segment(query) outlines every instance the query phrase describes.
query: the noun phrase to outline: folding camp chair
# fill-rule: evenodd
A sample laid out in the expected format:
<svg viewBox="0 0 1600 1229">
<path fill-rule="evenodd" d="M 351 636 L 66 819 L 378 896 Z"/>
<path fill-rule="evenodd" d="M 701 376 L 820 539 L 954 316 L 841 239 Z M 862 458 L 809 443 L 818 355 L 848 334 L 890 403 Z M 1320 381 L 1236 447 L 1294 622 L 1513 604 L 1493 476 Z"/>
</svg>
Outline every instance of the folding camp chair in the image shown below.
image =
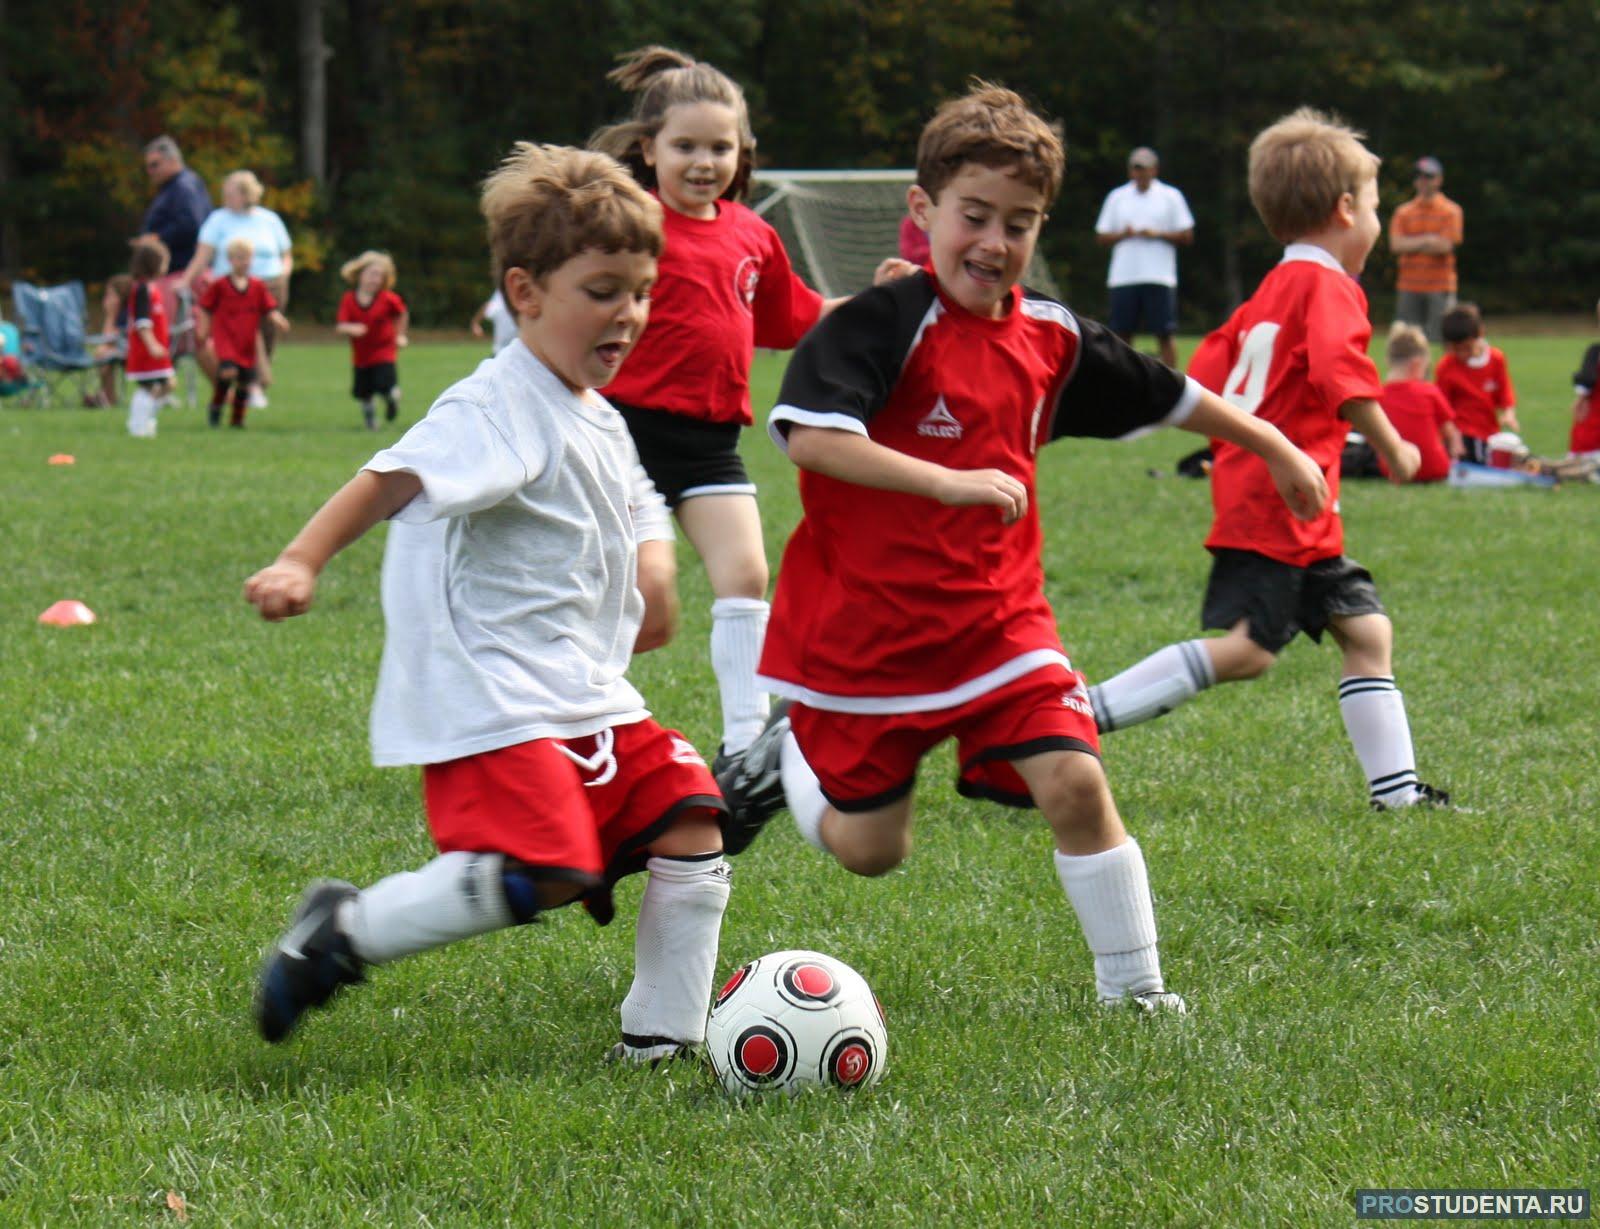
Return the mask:
<svg viewBox="0 0 1600 1229">
<path fill-rule="evenodd" d="M 26 403 L 46 407 L 56 400 L 64 384 L 70 384 L 75 393 L 70 405 L 80 402 L 89 394 L 98 392 L 97 361 L 88 347 L 106 339 L 85 336 L 85 294 L 82 282 L 74 281 L 44 289 L 21 281 L 13 285 L 13 300 L 21 332 L 21 356 L 25 372 L 34 386 L 23 395 Z"/>
</svg>

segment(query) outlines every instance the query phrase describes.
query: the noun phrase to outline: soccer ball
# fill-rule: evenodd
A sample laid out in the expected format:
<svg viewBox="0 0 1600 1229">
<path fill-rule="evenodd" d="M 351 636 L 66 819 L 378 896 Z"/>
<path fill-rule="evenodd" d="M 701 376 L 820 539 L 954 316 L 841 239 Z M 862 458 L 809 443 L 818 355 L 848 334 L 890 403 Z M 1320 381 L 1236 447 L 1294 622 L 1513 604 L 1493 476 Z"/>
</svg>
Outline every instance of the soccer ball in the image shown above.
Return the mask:
<svg viewBox="0 0 1600 1229">
<path fill-rule="evenodd" d="M 881 1077 L 888 1054 L 887 1026 L 881 1007 L 864 979 L 847 964 L 814 951 L 792 950 L 770 953 L 738 969 L 717 993 L 708 1022 L 705 1048 L 724 1088 L 736 1094 L 782 1090 L 791 1092 L 810 1084 L 852 1091 L 872 1085 Z"/>
</svg>

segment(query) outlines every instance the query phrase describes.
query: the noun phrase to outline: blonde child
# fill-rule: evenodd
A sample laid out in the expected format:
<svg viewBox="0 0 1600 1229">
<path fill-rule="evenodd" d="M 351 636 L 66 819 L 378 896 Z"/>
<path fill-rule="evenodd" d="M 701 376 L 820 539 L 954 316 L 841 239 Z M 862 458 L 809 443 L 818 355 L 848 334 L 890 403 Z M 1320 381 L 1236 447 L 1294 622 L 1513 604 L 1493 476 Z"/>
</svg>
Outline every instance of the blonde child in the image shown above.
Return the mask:
<svg viewBox="0 0 1600 1229">
<path fill-rule="evenodd" d="M 403 299 L 394 291 L 397 276 L 394 262 L 386 252 L 368 250 L 341 267 L 341 278 L 353 288 L 345 293 L 338 308 L 336 331 L 350 338 L 354 371 L 352 394 L 359 404 L 366 429 L 377 430 L 374 398 L 383 397 L 386 423 L 397 418 L 400 395 L 397 370 L 397 352 L 408 345 L 409 311 Z"/>
<path fill-rule="evenodd" d="M 767 715 L 767 698 L 754 681 L 767 619 L 768 570 L 755 491 L 737 451 L 741 428 L 752 423 L 749 383 L 754 346 L 789 350 L 830 306 L 794 273 L 777 232 L 742 203 L 751 175 L 756 144 L 740 87 L 716 68 L 664 47 L 648 47 L 627 54 L 608 78 L 638 97 L 630 120 L 597 131 L 589 144 L 619 158 L 663 204 L 665 244 L 649 329 L 609 391 L 631 430 L 643 464 L 704 563 L 713 594 L 710 656 L 721 699 L 723 731 L 716 763 L 719 771 L 755 738 Z"/>
<path fill-rule="evenodd" d="M 1066 436 L 1122 437 L 1164 423 L 1226 439 L 1263 457 L 1281 495 L 1307 517 L 1318 512 L 1327 493 L 1316 467 L 1274 427 L 1231 406 L 1057 301 L 1025 292 L 1019 284 L 1063 175 L 1065 155 L 1058 133 L 1011 91 L 981 84 L 940 108 L 922 133 L 908 206 L 930 241 L 930 270 L 867 291 L 842 306 L 802 342 L 788 368 L 769 430 L 799 468 L 804 516 L 785 550 L 761 664 L 761 681 L 790 700 L 723 781 L 730 810 L 727 849 L 749 840 L 775 807 L 786 801 L 804 838 L 859 875 L 883 875 L 910 853 L 914 784 L 921 758 L 946 738 L 957 739 L 960 793 L 1042 810 L 1053 837 L 1052 867 L 1088 941 L 1101 1002 L 1182 1013 L 1186 1004 L 1163 983 L 1148 876 L 1140 848 L 1123 826 L 1103 771 L 1085 683 L 1066 656 L 1044 588 L 1041 521 L 1035 497 L 1038 452 Z"/>
<path fill-rule="evenodd" d="M 165 274 L 168 266 L 168 250 L 158 238 L 137 239 L 132 245 L 130 267 L 131 278 L 128 346 L 125 371 L 134 388 L 129 404 L 128 431 L 135 438 L 155 438 L 157 431 L 157 414 L 168 400 L 174 374 L 170 345 L 169 325 L 162 297 L 154 283 Z"/>
<path fill-rule="evenodd" d="M 1448 476 L 1452 461 L 1464 456 L 1464 447 L 1449 404 L 1436 386 L 1427 380 L 1432 351 L 1422 328 L 1399 320 L 1392 326 L 1387 345 L 1388 370 L 1380 400 L 1382 410 L 1402 439 L 1416 446 L 1421 460 L 1411 482 L 1425 483 L 1442 481 Z M 1379 467 L 1386 477 L 1389 471 L 1380 458 Z"/>
<path fill-rule="evenodd" d="M 621 1008 L 622 1039 L 611 1056 L 643 1064 L 701 1043 L 729 877 L 720 853 L 720 798 L 708 767 L 680 735 L 655 723 L 624 673 L 640 635 L 645 604 L 635 585 L 637 555 L 671 549 L 671 519 L 643 473 L 621 418 L 594 390 L 610 381 L 644 326 L 661 243 L 660 209 L 614 161 L 598 153 L 520 143 L 483 188 L 482 205 L 499 282 L 519 321 L 519 338 L 441 396 L 426 416 L 330 499 L 272 565 L 249 579 L 245 595 L 268 620 L 305 613 L 319 573 L 335 552 L 390 518 L 382 584 L 386 639 L 371 720 L 374 759 L 379 765 L 421 764 L 427 819 L 440 855 L 419 870 L 391 876 L 364 890 L 336 881 L 316 881 L 262 968 L 255 1009 L 258 1027 L 268 1042 L 284 1039 L 302 1015 L 375 964 L 531 920 L 580 897 L 601 925 L 612 918 L 611 887 L 622 876 L 649 870 L 639 907 L 634 982 Z"/>
<path fill-rule="evenodd" d="M 1249 196 L 1268 231 L 1286 247 L 1280 263 L 1224 325 L 1206 338 L 1191 361 L 1190 377 L 1282 432 L 1311 455 L 1324 474 L 1331 497 L 1320 516 L 1301 522 L 1280 511 L 1266 466 L 1230 443 L 1219 444 L 1211 473 L 1214 519 L 1206 545 L 1214 557 L 1202 611 L 1202 626 L 1223 635 L 1170 645 L 1090 691 L 1103 733 L 1161 716 L 1216 683 L 1253 679 L 1265 673 L 1298 632 L 1318 641 L 1326 630 L 1341 649 L 1340 710 L 1376 810 L 1448 802 L 1448 794 L 1419 781 L 1405 706 L 1392 674 L 1393 630 L 1369 572 L 1345 554 L 1338 499 L 1341 453 L 1351 426 L 1362 432 L 1396 483 L 1411 480 L 1421 462 L 1416 446 L 1402 439 L 1378 404 L 1383 390 L 1367 350 L 1371 332 L 1365 296 L 1356 280 L 1381 229 L 1377 211 L 1377 159 L 1362 143 L 1362 134 L 1306 107 L 1257 134 L 1249 153 Z"/>
<path fill-rule="evenodd" d="M 196 302 L 196 339 L 200 346 L 212 341 L 216 358 L 213 395 L 208 410 L 208 424 L 215 429 L 220 425 L 223 406 L 232 392 L 231 428 L 243 428 L 252 389 L 258 378 L 256 366 L 262 323 L 267 321 L 280 333 L 288 333 L 290 325 L 264 281 L 250 275 L 255 245 L 242 235 L 227 242 L 225 252 L 230 266 L 227 276 L 210 281 Z"/>
</svg>

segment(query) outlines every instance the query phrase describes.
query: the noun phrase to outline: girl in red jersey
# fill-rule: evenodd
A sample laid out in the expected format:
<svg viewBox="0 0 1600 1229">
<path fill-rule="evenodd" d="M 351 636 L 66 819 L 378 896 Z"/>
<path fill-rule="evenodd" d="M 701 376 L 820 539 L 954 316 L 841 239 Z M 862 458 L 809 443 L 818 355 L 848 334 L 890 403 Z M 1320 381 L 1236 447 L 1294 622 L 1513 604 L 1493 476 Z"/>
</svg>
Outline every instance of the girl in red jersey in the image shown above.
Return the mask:
<svg viewBox="0 0 1600 1229">
<path fill-rule="evenodd" d="M 397 372 L 397 351 L 408 344 L 409 311 L 403 299 L 394 291 L 396 268 L 388 253 L 368 250 L 341 267 L 341 277 L 354 288 L 344 294 L 338 309 L 336 331 L 351 338 L 354 375 L 352 394 L 360 404 L 366 429 L 377 430 L 374 398 L 380 396 L 385 400 L 385 422 L 395 421 L 400 395 Z"/>
<path fill-rule="evenodd" d="M 263 321 L 270 321 L 279 333 L 287 332 L 290 325 L 264 281 L 249 274 L 254 251 L 252 241 L 239 235 L 227 244 L 226 254 L 230 264 L 230 275 L 211 281 L 196 303 L 197 339 L 202 346 L 209 340 L 214 344 L 217 361 L 213 395 L 208 410 L 208 423 L 214 428 L 220 425 L 223 406 L 232 392 L 231 428 L 243 428 L 251 389 L 259 376 L 256 369 L 257 343 Z"/>
<path fill-rule="evenodd" d="M 766 595 L 769 577 L 755 492 L 737 451 L 740 429 L 752 423 L 748 382 L 755 346 L 789 350 L 837 300 L 826 302 L 794 273 L 777 232 L 741 202 L 750 181 L 755 144 L 742 89 L 716 68 L 664 47 L 648 47 L 627 54 L 608 78 L 638 97 L 631 119 L 597 131 L 590 145 L 619 158 L 663 204 L 665 240 L 647 331 L 606 391 L 630 427 L 642 464 L 703 561 L 714 595 L 710 652 L 720 691 L 724 725 L 718 770 L 750 744 L 765 722 L 768 699 L 754 681 L 769 611 Z"/>
<path fill-rule="evenodd" d="M 168 270 L 169 251 L 159 239 L 147 238 L 133 243 L 130 265 L 131 288 L 126 373 L 135 387 L 129 404 L 128 427 L 130 435 L 139 438 L 155 438 L 157 414 L 168 398 L 174 373 L 170 348 L 169 326 L 162 298 L 153 283 Z"/>
</svg>

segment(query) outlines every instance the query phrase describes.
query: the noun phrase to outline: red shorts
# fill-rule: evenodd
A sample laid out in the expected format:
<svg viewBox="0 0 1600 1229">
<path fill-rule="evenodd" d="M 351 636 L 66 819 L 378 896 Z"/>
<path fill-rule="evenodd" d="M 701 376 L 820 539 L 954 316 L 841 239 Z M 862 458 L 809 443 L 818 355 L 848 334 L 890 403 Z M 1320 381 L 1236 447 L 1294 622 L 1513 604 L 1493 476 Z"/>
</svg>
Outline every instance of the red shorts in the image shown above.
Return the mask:
<svg viewBox="0 0 1600 1229">
<path fill-rule="evenodd" d="M 439 851 L 500 852 L 534 867 L 552 870 L 588 884 L 610 883 L 645 866 L 645 847 L 686 810 L 698 807 L 721 813 L 726 809 L 713 776 L 698 752 L 683 736 L 648 719 L 583 738 L 535 740 L 424 767 L 423 782 L 426 811 L 431 832 Z"/>
<path fill-rule="evenodd" d="M 1021 807 L 1034 806 L 1027 786 L 1010 761 L 1049 751 L 1077 750 L 1098 756 L 1099 746 L 1095 720 L 1084 680 L 1077 672 L 1059 664 L 1038 669 L 1003 687 L 959 706 L 926 712 L 892 714 L 855 714 L 818 710 L 795 702 L 790 714 L 792 732 L 829 802 L 841 812 L 858 812 L 881 808 L 911 793 L 919 762 L 930 749 L 950 736 L 958 739 L 959 774 L 956 788 L 961 794 Z"/>
</svg>

